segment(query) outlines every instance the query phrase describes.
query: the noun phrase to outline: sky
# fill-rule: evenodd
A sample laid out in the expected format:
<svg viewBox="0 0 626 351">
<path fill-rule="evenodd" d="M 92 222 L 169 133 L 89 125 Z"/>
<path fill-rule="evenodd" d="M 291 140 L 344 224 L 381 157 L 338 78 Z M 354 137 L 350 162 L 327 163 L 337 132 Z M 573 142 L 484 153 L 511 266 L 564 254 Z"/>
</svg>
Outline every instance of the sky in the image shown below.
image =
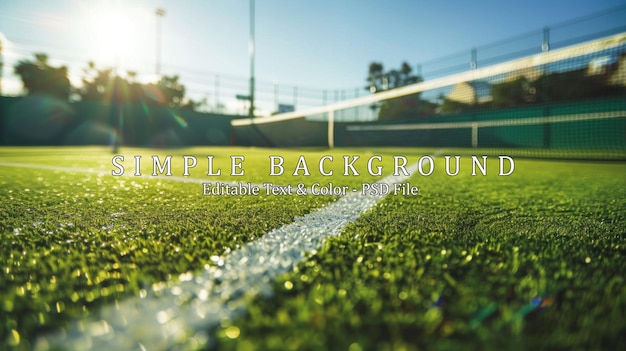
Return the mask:
<svg viewBox="0 0 626 351">
<path fill-rule="evenodd" d="M 366 93 L 364 89 L 369 62 L 382 62 L 386 69 L 399 68 L 404 60 L 416 68 L 419 63 L 436 65 L 440 58 L 470 56 L 471 49 L 484 47 L 497 41 L 506 46 L 507 39 L 531 32 L 540 46 L 542 28 L 626 4 L 624 0 L 569 1 L 541 0 L 512 1 L 494 0 L 465 1 L 461 0 L 433 1 L 409 0 L 382 1 L 364 0 L 255 0 L 255 45 L 254 66 L 258 98 L 304 105 L 305 99 L 327 90 L 330 101 L 339 89 L 353 94 Z M 209 101 L 231 98 L 236 94 L 247 95 L 251 68 L 249 51 L 250 31 L 250 0 L 126 0 L 64 0 L 46 1 L 24 0 L 0 0 L 0 38 L 4 37 L 3 94 L 18 94 L 22 86 L 12 72 L 12 66 L 17 60 L 31 58 L 34 52 L 48 53 L 52 64 L 68 65 L 73 82 L 79 83 L 83 67 L 92 59 L 100 67 L 115 66 L 122 72 L 133 69 L 145 81 L 155 80 L 156 75 L 157 49 L 157 27 L 161 28 L 161 74 L 178 74 L 190 93 L 207 97 Z M 596 23 L 565 26 L 551 32 L 551 41 L 578 31 L 593 31 Z M 616 25 L 626 25 L 624 17 L 606 17 Z M 165 9 L 165 15 L 158 19 L 155 13 L 157 8 Z"/>
</svg>

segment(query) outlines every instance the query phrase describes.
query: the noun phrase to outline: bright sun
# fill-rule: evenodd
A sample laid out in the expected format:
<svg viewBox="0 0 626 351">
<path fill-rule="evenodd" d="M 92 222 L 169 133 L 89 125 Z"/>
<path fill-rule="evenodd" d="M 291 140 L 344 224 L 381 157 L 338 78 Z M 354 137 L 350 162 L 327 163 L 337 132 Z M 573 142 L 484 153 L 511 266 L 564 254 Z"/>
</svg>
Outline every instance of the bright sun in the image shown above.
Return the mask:
<svg viewBox="0 0 626 351">
<path fill-rule="evenodd" d="M 134 38 L 136 32 L 132 20 L 125 13 L 117 11 L 109 11 L 100 14 L 94 24 L 96 32 L 97 44 L 101 55 L 108 58 L 113 58 L 119 60 L 127 56 L 132 49 Z"/>
<path fill-rule="evenodd" d="M 118 68 L 120 73 L 131 71 L 140 72 L 148 67 L 153 67 L 155 42 L 155 28 L 156 20 L 153 10 L 140 5 L 124 1 L 107 0 L 95 1 L 82 4 L 80 13 L 79 26 L 84 33 L 84 56 L 87 60 L 94 61 L 99 68 Z"/>
</svg>

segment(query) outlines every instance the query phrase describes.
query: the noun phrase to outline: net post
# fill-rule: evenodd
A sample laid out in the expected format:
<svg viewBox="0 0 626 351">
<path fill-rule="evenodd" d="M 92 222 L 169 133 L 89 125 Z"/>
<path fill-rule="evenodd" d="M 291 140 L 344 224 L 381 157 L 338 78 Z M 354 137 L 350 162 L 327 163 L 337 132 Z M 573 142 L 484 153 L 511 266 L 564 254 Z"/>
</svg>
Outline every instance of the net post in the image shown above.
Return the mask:
<svg viewBox="0 0 626 351">
<path fill-rule="evenodd" d="M 472 122 L 471 127 L 471 140 L 472 148 L 477 148 L 478 146 L 478 123 L 476 122 Z"/>
<path fill-rule="evenodd" d="M 543 94 L 542 92 L 543 104 L 544 104 L 542 113 L 544 118 L 543 129 L 543 145 L 542 145 L 544 149 L 550 149 L 551 145 L 551 135 L 550 124 L 549 120 L 551 113 L 551 105 L 552 101 L 551 96 L 550 75 L 547 71 L 547 65 L 543 65 L 542 71 L 545 76 L 542 86 Z"/>
<path fill-rule="evenodd" d="M 330 109 L 328 113 L 328 147 L 330 148 L 334 148 L 334 110 Z"/>
<path fill-rule="evenodd" d="M 471 51 L 471 58 L 470 65 L 470 69 L 474 70 L 477 69 L 477 51 L 474 47 Z"/>
</svg>

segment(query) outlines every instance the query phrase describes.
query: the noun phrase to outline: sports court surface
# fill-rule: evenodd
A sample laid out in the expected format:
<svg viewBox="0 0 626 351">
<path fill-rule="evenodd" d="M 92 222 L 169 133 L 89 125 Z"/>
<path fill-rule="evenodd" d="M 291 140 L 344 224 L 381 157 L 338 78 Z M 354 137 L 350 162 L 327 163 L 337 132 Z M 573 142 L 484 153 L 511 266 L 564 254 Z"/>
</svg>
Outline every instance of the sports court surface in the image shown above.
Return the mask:
<svg viewBox="0 0 626 351">
<path fill-rule="evenodd" d="M 2 315 L 0 333 L 5 345 L 17 349 L 127 349 L 326 350 L 507 349 L 554 348 L 614 349 L 623 344 L 626 312 L 625 251 L 626 166 L 623 162 L 528 159 L 514 155 L 514 172 L 501 177 L 498 155 L 479 149 L 359 148 L 275 148 L 215 147 L 161 150 L 122 148 L 124 176 L 115 176 L 110 147 L 4 147 L 0 149 L 0 235 Z M 203 182 L 260 186 L 259 195 L 205 195 Z M 418 192 L 361 193 L 364 184 L 400 184 L 419 188 Z M 350 188 L 345 196 L 312 195 L 311 188 L 316 183 Z M 171 175 L 152 176 L 154 154 L 162 161 L 171 154 Z M 263 184 L 302 186 L 308 191 L 267 195 Z M 283 156 L 285 174 L 270 176 L 270 156 Z M 395 156 L 405 156 L 409 175 L 393 176 Z M 432 157 L 435 169 L 426 177 L 415 165 L 424 156 Z M 242 176 L 230 176 L 232 155 L 244 155 Z M 344 156 L 360 158 L 352 164 L 359 175 L 344 175 Z M 472 167 L 472 155 L 487 156 L 484 173 Z M 306 160 L 310 176 L 292 175 L 297 168 L 300 155 Z M 195 156 L 198 164 L 184 176 L 184 156 Z M 213 170 L 221 169 L 220 176 L 208 176 L 207 156 L 213 156 Z M 382 166 L 381 175 L 370 175 L 367 160 L 375 156 L 372 166 Z M 141 176 L 135 176 L 135 156 L 141 156 Z M 455 172 L 455 156 L 460 156 L 458 175 L 447 175 Z M 318 166 L 323 156 L 333 156 L 325 161 L 323 171 Z M 445 156 L 451 156 L 451 170 L 446 170 Z M 424 161 L 422 172 L 428 173 L 432 164 Z"/>
</svg>

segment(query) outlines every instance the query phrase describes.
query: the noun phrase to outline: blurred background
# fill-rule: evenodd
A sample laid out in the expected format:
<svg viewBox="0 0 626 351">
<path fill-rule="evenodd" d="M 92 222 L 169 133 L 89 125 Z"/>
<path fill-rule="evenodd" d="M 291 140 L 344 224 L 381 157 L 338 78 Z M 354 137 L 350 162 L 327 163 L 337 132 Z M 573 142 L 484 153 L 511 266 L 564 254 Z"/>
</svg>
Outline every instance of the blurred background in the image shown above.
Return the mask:
<svg viewBox="0 0 626 351">
<path fill-rule="evenodd" d="M 433 122 L 432 118 L 446 117 L 445 121 L 468 122 L 483 120 L 479 111 L 498 111 L 497 116 L 547 117 L 550 104 L 595 100 L 597 106 L 608 106 L 596 99 L 612 99 L 610 111 L 623 110 L 614 100 L 624 96 L 623 52 L 619 43 L 610 50 L 588 49 L 582 56 L 572 51 L 547 65 L 511 66 L 509 73 L 489 76 L 484 68 L 618 35 L 626 31 L 626 3 L 622 1 L 575 1 L 565 4 L 555 1 L 529 1 L 522 3 L 448 1 L 437 5 L 405 0 L 388 3 L 319 1 L 307 3 L 284 1 L 191 1 L 180 4 L 154 0 L 128 2 L 63 0 L 45 3 L 27 0 L 0 3 L 0 110 L 2 121 L 1 143 L 27 145 L 88 144 L 117 144 L 154 146 L 213 145 L 235 144 L 276 146 L 327 145 L 328 113 L 331 109 L 340 133 L 331 137 L 340 145 L 450 145 L 470 147 L 485 146 L 471 136 L 477 128 L 456 128 L 464 136 L 446 133 L 456 129 L 449 126 L 435 131 L 389 135 L 371 127 L 368 133 L 346 124 Z M 276 134 L 297 135 L 288 142 L 257 127 L 233 128 L 230 121 L 247 117 L 268 117 L 285 114 L 308 121 L 302 127 L 267 125 Z M 405 95 L 400 105 L 379 94 L 396 89 L 483 69 L 479 80 L 457 79 Z M 547 149 L 554 146 L 543 134 L 538 142 L 491 141 L 488 145 Z M 614 115 L 606 128 L 620 130 L 624 118 Z M 320 109 L 347 101 L 355 101 L 349 108 Z M 521 107 L 539 107 L 541 114 L 527 112 Z M 620 134 L 610 148 L 620 150 Z"/>
</svg>

